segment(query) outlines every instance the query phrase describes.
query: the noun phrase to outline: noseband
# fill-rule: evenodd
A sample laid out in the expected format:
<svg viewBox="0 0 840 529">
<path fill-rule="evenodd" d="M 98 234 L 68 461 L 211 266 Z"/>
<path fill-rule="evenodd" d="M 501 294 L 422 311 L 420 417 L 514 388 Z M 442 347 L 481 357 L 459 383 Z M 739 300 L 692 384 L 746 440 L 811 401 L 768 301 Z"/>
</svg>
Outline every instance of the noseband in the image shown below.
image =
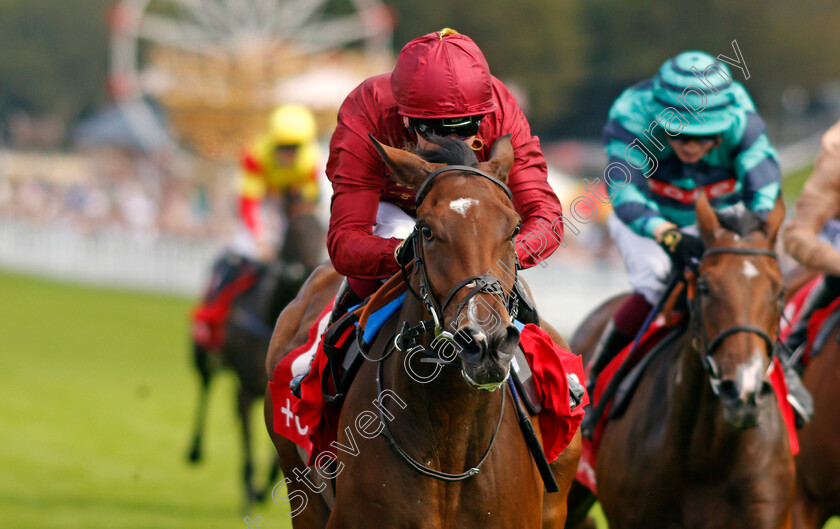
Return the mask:
<svg viewBox="0 0 840 529">
<path fill-rule="evenodd" d="M 741 325 L 735 325 L 724 330 L 709 339 L 706 331 L 702 308 L 702 292 L 698 287 L 694 300 L 689 303 L 694 325 L 695 337 L 699 337 L 702 341 L 702 348 L 698 347 L 700 353 L 703 366 L 709 377 L 713 392 L 718 397 L 722 381 L 719 368 L 712 355 L 716 349 L 725 339 L 734 334 L 743 332 L 757 335 L 764 341 L 769 351 L 770 361 L 766 375 L 772 371 L 774 364 L 773 359 L 777 353 L 776 343 L 778 336 L 774 339 L 764 330 L 757 326 L 745 324 Z M 704 252 L 701 261 L 710 255 L 723 254 L 730 254 L 760 256 L 768 256 L 778 261 L 777 254 L 771 250 L 752 248 L 713 248 Z"/>
<path fill-rule="evenodd" d="M 460 314 L 466 304 L 476 295 L 480 293 L 495 295 L 502 298 L 512 320 L 517 314 L 518 300 L 513 287 L 508 293 L 498 278 L 489 273 L 469 277 L 456 284 L 449 292 L 441 304 L 432 291 L 425 264 L 425 252 L 418 226 L 413 229 L 406 242 L 413 245 L 415 270 L 419 272 L 419 293 L 412 287 L 404 265 L 400 262 L 400 269 L 408 289 L 416 299 L 422 302 L 432 318 L 421 322 L 411 328 L 405 321 L 395 337 L 394 343 L 397 349 L 404 352 L 416 345 L 416 337 L 434 330 L 436 337 L 449 341 L 454 341 L 454 334 L 443 329 L 443 313 L 460 290 L 466 287 L 471 289 L 458 306 L 456 314 Z M 416 197 L 416 204 L 418 209 L 424 199 L 430 185 L 439 174 L 451 171 L 465 171 L 484 177 L 502 188 L 512 202 L 512 193 L 504 183 L 492 176 L 476 168 L 460 165 L 448 165 L 431 173 L 419 188 Z M 439 360 L 444 365 L 456 365 L 454 361 Z M 518 273 L 514 271 L 514 286 Z"/>
</svg>

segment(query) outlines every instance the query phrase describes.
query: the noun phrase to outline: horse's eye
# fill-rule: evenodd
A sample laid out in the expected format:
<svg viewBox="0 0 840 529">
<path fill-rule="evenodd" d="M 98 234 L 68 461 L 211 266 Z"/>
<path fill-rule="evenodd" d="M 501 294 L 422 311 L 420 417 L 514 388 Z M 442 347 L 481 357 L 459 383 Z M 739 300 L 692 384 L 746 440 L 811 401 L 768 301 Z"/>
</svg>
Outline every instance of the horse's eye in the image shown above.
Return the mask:
<svg viewBox="0 0 840 529">
<path fill-rule="evenodd" d="M 432 240 L 434 236 L 433 235 L 432 231 L 429 226 L 422 226 L 420 229 L 422 236 L 427 240 Z"/>
<path fill-rule="evenodd" d="M 697 281 L 697 289 L 699 293 L 705 295 L 709 294 L 710 291 L 709 286 L 705 281 Z"/>
<path fill-rule="evenodd" d="M 511 236 L 511 239 L 515 238 L 520 232 L 521 228 L 521 226 L 517 225 L 514 230 Z"/>
</svg>

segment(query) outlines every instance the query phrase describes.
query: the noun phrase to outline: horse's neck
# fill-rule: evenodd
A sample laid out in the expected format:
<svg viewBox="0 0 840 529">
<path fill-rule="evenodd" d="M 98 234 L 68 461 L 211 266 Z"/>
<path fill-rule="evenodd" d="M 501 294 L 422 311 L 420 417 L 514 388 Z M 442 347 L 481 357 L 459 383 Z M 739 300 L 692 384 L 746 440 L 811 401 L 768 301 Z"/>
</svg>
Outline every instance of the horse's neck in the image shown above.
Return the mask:
<svg viewBox="0 0 840 529">
<path fill-rule="evenodd" d="M 416 454 L 435 459 L 447 471 L 455 471 L 460 464 L 474 464 L 490 443 L 500 413 L 501 391 L 485 392 L 471 388 L 461 375 L 459 368 L 454 366 L 441 367 L 437 377 L 425 383 L 420 383 L 408 373 L 404 354 L 396 354 L 394 358 L 385 364 L 383 386 L 391 389 L 408 404 L 394 420 L 394 429 L 400 439 L 410 439 Z M 409 295 L 406 299 L 398 321 L 407 321 L 413 324 L 430 317 L 419 302 Z M 415 354 L 411 365 L 421 377 L 433 373 L 434 364 L 418 362 L 425 355 Z M 431 333 L 427 333 L 419 343 L 431 350 Z"/>
</svg>

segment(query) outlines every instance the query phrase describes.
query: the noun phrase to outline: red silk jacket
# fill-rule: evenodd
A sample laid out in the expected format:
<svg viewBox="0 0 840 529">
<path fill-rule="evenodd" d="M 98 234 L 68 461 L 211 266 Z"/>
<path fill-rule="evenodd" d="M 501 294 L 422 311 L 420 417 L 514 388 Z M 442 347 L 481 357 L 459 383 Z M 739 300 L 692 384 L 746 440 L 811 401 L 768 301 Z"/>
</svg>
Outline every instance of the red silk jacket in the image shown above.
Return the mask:
<svg viewBox="0 0 840 529">
<path fill-rule="evenodd" d="M 414 191 L 389 178 L 390 172 L 367 137 L 369 133 L 381 142 L 401 149 L 413 142 L 398 111 L 391 87 L 391 74 L 387 73 L 366 80 L 347 97 L 339 110 L 337 127 L 331 138 L 327 175 L 333 186 L 330 223 L 327 240 L 329 255 L 336 270 L 346 276 L 361 279 L 377 279 L 387 277 L 399 270 L 392 253 L 401 240 L 372 236 L 379 201 L 392 202 L 414 217 Z M 517 238 L 517 252 L 521 265 L 526 268 L 533 266 L 553 253 L 561 243 L 563 234 L 561 205 L 547 181 L 547 169 L 538 138 L 531 135 L 530 128 L 514 97 L 502 83 L 493 77 L 493 94 L 499 108 L 481 121 L 478 137 L 484 141 L 484 147 L 475 153 L 480 161 L 487 161 L 494 141 L 509 132 L 516 157 L 507 184 L 512 191 L 514 206 L 524 222 Z"/>
</svg>

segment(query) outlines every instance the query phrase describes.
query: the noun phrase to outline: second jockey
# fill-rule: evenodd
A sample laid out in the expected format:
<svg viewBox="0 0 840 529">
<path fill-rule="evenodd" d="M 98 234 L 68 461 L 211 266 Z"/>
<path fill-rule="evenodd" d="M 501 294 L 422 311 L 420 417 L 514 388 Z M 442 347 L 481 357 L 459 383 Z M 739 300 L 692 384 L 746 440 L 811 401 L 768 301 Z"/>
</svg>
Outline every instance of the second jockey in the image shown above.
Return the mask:
<svg viewBox="0 0 840 529">
<path fill-rule="evenodd" d="M 814 311 L 825 307 L 840 296 L 840 121 L 826 132 L 822 138 L 820 152 L 816 160 L 813 173 L 805 185 L 797 201 L 795 215 L 783 232 L 783 241 L 788 252 L 802 265 L 825 274 L 824 278 L 808 296 L 799 321 L 788 337 L 787 344 L 794 351 L 806 344 L 808 321 Z"/>
<path fill-rule="evenodd" d="M 318 252 L 312 250 L 321 248 L 323 231 L 316 216 L 319 188 L 316 176 L 319 162 L 316 121 L 310 110 L 299 105 L 281 105 L 271 113 L 267 130 L 243 150 L 240 163 L 240 174 L 237 185 L 239 197 L 240 226 L 233 246 L 240 252 L 270 262 L 278 256 L 286 262 L 301 262 L 310 270 L 315 268 L 321 260 Z M 266 196 L 280 201 L 282 211 L 288 222 L 282 249 L 278 252 L 270 240 L 264 227 L 260 209 Z"/>
<path fill-rule="evenodd" d="M 634 292 L 617 311 L 606 327 L 589 366 L 588 389 L 591 395 L 597 376 L 624 346 L 629 344 L 654 306 L 665 293 L 665 281 L 674 267 L 690 266 L 702 257 L 704 246 L 696 228 L 695 201 L 702 191 L 718 212 L 747 208 L 764 221 L 773 208 L 780 191 L 780 171 L 776 153 L 767 136 L 765 126 L 745 88 L 734 80 L 726 64 L 703 52 L 688 51 L 667 60 L 652 79 L 643 81 L 625 90 L 613 104 L 604 130 L 603 139 L 609 162 L 622 165 L 630 174 L 626 185 L 612 187 L 610 196 L 615 210 L 608 220 L 610 234 L 622 257 Z M 786 376 L 797 414 L 808 417 L 810 398 L 793 370 L 786 369 Z"/>
</svg>

